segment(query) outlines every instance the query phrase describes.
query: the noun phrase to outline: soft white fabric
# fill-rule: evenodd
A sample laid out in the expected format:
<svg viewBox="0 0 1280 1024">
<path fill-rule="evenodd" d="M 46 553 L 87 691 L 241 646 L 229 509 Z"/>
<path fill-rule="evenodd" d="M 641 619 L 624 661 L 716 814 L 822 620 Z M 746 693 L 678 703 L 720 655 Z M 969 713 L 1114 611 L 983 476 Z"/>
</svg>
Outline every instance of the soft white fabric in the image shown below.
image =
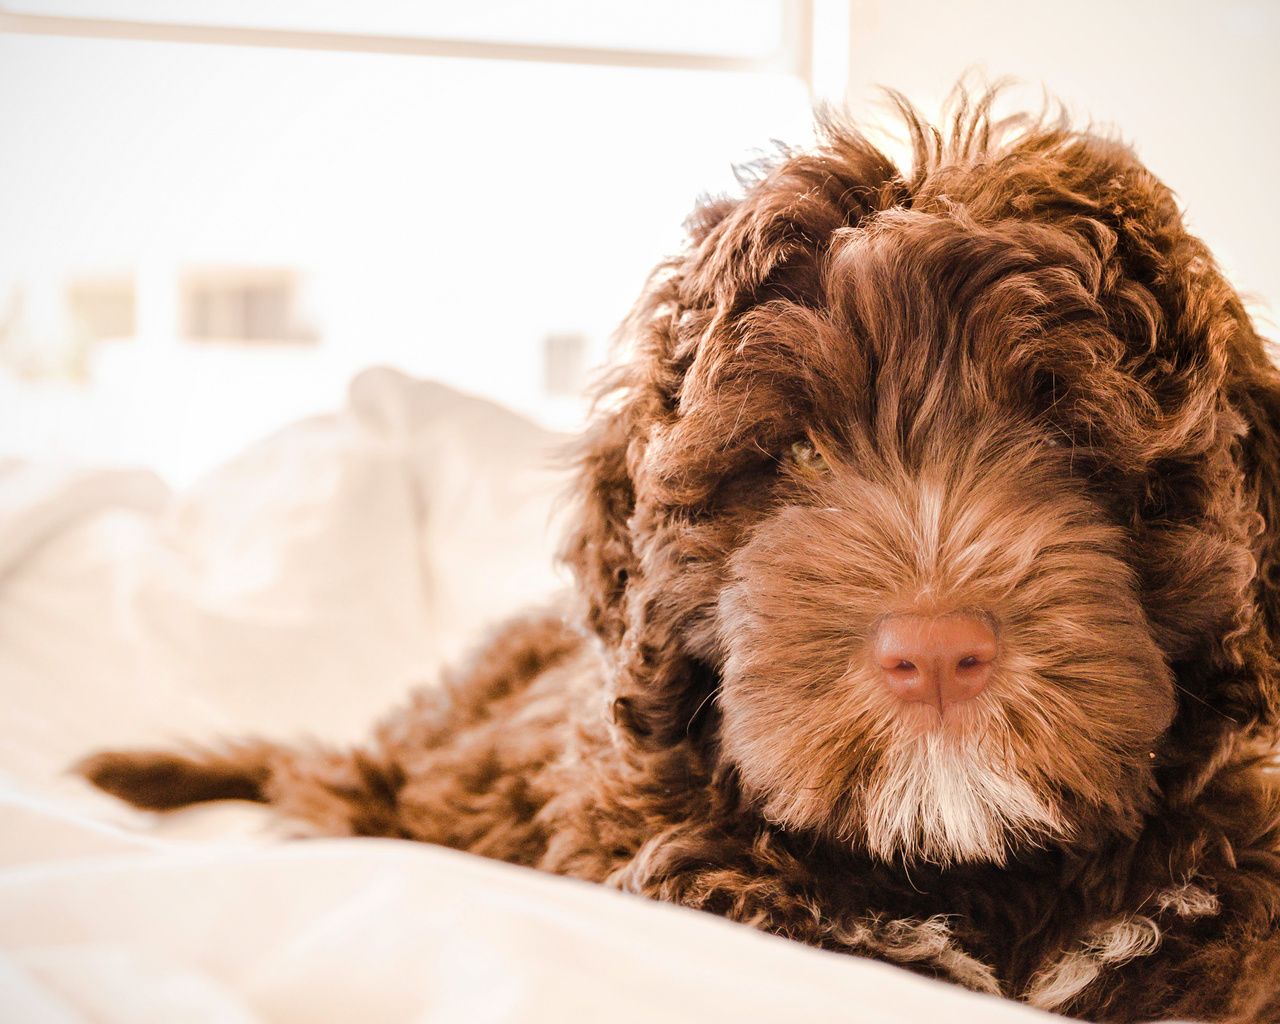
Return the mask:
<svg viewBox="0 0 1280 1024">
<path fill-rule="evenodd" d="M 9 1022 L 250 1022 L 585 1022 L 849 1020 L 871 1024 L 942 1020 L 955 1024 L 996 1024 L 1049 1017 L 1013 1004 L 968 993 L 869 961 L 811 950 L 714 917 L 425 845 L 382 840 L 316 840 L 257 847 L 201 846 L 115 853 L 97 834 L 89 840 L 98 855 L 0 871 L 0 1019 Z"/>
<path fill-rule="evenodd" d="M 443 660 L 453 660 L 475 643 L 483 626 L 547 596 L 558 584 L 553 572 L 552 507 L 564 480 L 551 466 L 559 438 L 493 404 L 387 370 L 371 370 L 354 380 L 346 413 L 300 422 L 251 449 L 173 503 L 157 526 L 158 549 L 137 589 L 136 611 L 164 673 L 188 691 L 216 699 L 239 723 L 272 733 L 304 732 L 353 740 L 409 686 L 428 679 Z"/>
<path fill-rule="evenodd" d="M 484 624 L 551 594 L 561 584 L 551 569 L 554 497 L 564 478 L 551 459 L 559 438 L 491 404 L 384 369 L 357 377 L 345 411 L 297 424 L 251 449 L 188 493 L 172 496 L 155 476 L 142 470 L 71 472 L 8 463 L 0 470 L 0 1021 L 60 1024 L 176 1022 L 677 1021 L 796 1019 L 1002 1021 L 1044 1016 L 872 963 L 813 951 L 699 914 L 418 844 L 359 840 L 279 841 L 284 828 L 260 808 L 221 804 L 156 819 L 119 806 L 64 772 L 67 765 L 93 749 L 250 733 L 355 739 L 404 694 L 476 639 Z"/>
<path fill-rule="evenodd" d="M 377 368 L 355 379 L 346 411 L 297 423 L 257 445 L 184 494 L 170 495 L 155 475 L 137 470 L 58 471 L 9 464 L 0 468 L 0 696 L 7 707 L 0 770 L 41 788 L 68 791 L 58 778 L 65 765 L 94 747 L 244 732 L 355 741 L 412 686 L 432 679 L 442 661 L 456 658 L 481 637 L 485 625 L 549 596 L 560 584 L 553 568 L 553 510 L 565 477 L 553 467 L 561 438 L 485 400 Z"/>
<path fill-rule="evenodd" d="M 59 467 L 31 466 L 17 460 L 0 460 L 0 578 L 7 576 L 46 541 L 56 536 L 76 521 L 105 507 L 133 508 L 146 513 L 157 513 L 169 496 L 167 487 L 157 475 L 148 470 L 71 470 Z"/>
</svg>

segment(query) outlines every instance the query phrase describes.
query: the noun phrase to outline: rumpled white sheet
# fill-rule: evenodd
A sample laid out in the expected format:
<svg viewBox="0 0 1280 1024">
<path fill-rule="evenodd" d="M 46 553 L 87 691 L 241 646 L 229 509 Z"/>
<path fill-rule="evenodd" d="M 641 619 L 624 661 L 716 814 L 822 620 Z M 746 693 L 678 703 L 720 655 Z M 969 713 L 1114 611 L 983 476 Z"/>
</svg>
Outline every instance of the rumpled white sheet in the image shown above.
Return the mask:
<svg viewBox="0 0 1280 1024">
<path fill-rule="evenodd" d="M 10 464 L 0 468 L 0 691 L 7 709 L 0 769 L 43 786 L 54 785 L 62 768 L 92 746 L 244 732 L 355 741 L 413 685 L 473 644 L 486 624 L 544 599 L 561 585 L 553 570 L 553 510 L 565 476 L 551 464 L 562 439 L 491 403 L 389 370 L 375 368 L 355 378 L 346 411 L 297 423 L 252 448 L 184 494 L 172 495 L 156 476 L 143 470 L 58 471 Z"/>
<path fill-rule="evenodd" d="M 64 774 L 67 765 L 93 748 L 253 733 L 355 739 L 403 693 L 473 641 L 483 624 L 552 593 L 559 583 L 551 570 L 553 496 L 563 479 L 546 458 L 557 438 L 497 406 L 386 370 L 372 370 L 353 381 L 348 409 L 296 425 L 263 442 L 186 494 L 173 495 L 147 471 L 62 472 L 8 463 L 0 468 L 0 1022 L 127 1023 L 174 1022 L 678 1021 L 795 1019 L 1001 1021 L 1045 1017 L 869 962 L 809 950 L 708 916 L 419 844 L 365 840 L 278 841 L 282 830 L 260 808 L 224 804 L 157 819 L 130 811 Z"/>
</svg>

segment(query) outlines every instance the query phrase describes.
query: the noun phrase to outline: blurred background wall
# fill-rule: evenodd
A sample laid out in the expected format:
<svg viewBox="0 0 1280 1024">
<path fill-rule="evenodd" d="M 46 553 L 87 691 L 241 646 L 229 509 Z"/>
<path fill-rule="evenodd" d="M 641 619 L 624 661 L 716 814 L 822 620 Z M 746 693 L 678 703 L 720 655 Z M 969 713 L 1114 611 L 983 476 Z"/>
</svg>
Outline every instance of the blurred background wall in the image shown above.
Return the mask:
<svg viewBox="0 0 1280 1024">
<path fill-rule="evenodd" d="M 1240 287 L 1264 303 L 1280 301 L 1280 200 L 1269 179 L 1280 160 L 1280 5 L 1273 0 L 1081 0 L 1071 5 L 1022 0 L 651 0 L 594 4 L 585 0 L 474 0 L 452 4 L 260 0 L 0 0 L 0 457 L 151 465 L 181 486 L 275 426 L 341 405 L 346 380 L 367 364 L 386 363 L 499 400 L 553 426 L 572 429 L 582 417 L 581 387 L 654 261 L 680 244 L 680 223 L 699 194 L 734 188 L 733 167 L 781 141 L 805 142 L 814 101 L 847 102 L 859 116 L 880 116 L 878 85 L 891 85 L 931 110 L 963 72 L 1017 77 L 1032 108 L 1047 88 L 1081 119 L 1116 128 L 1182 199 L 1189 217 Z"/>
</svg>

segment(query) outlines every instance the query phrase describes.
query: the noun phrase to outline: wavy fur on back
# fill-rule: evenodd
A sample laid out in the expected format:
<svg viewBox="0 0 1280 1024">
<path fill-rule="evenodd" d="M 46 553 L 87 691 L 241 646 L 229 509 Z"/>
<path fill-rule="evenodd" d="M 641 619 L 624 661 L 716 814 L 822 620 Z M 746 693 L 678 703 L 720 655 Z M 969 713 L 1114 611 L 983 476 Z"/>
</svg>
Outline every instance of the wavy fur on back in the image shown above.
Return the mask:
<svg viewBox="0 0 1280 1024">
<path fill-rule="evenodd" d="M 228 797 L 262 799 L 328 833 L 401 836 L 449 845 L 711 911 L 812 945 L 880 958 L 967 986 L 1093 1020 L 1280 1021 L 1280 805 L 1267 767 L 1280 715 L 1280 381 L 1244 308 L 1202 244 L 1186 232 L 1175 198 L 1120 142 L 1042 118 L 995 119 L 988 93 L 935 127 L 899 101 L 915 162 L 904 171 L 850 123 L 828 116 L 815 149 L 782 152 L 746 180 L 743 196 L 706 202 L 689 218 L 687 247 L 658 267 L 621 333 L 619 361 L 580 447 L 575 520 L 564 553 L 579 582 L 576 607 L 510 623 L 465 667 L 385 721 L 368 747 L 349 752 L 250 743 L 199 752 L 99 754 L 80 767 L 96 784 L 148 808 Z M 949 708 L 898 699 L 872 653 L 885 622 L 902 615 L 934 622 L 955 614 L 985 625 L 998 651 L 983 690 Z"/>
</svg>

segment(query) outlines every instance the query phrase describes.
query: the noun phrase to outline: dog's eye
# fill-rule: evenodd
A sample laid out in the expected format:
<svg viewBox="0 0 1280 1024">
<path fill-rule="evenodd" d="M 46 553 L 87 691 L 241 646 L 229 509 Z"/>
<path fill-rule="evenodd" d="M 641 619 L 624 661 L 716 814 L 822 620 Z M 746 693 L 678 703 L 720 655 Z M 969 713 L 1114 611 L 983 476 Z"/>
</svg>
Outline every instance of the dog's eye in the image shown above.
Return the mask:
<svg viewBox="0 0 1280 1024">
<path fill-rule="evenodd" d="M 802 439 L 792 443 L 788 451 L 789 461 L 799 468 L 807 472 L 818 474 L 825 474 L 829 469 L 826 459 L 817 449 L 812 442 L 806 439 Z"/>
</svg>

